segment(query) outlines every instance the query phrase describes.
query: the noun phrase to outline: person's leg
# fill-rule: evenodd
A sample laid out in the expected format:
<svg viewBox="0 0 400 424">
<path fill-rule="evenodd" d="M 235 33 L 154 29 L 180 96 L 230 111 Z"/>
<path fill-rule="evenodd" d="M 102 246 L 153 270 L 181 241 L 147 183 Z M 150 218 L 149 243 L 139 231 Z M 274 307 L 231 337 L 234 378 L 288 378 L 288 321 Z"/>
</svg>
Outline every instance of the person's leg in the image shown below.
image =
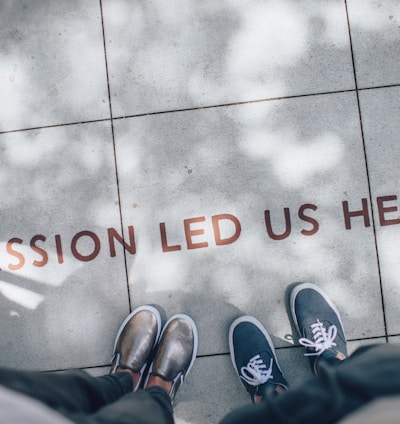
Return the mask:
<svg viewBox="0 0 400 424">
<path fill-rule="evenodd" d="M 5 369 L 0 369 L 0 384 L 8 388 L 26 395 L 41 402 L 65 415 L 82 413 L 80 414 L 86 414 L 91 413 L 103 406 L 128 392 L 132 385 L 131 379 L 122 372 L 117 376 L 111 376 L 110 380 L 106 381 L 92 377 L 81 371 L 73 371 L 62 373 L 52 373 L 34 372 Z"/>
<path fill-rule="evenodd" d="M 9 388 L 18 391 L 38 400 L 77 423 L 137 423 L 168 424 L 173 423 L 172 402 L 177 391 L 191 368 L 196 357 L 198 341 L 197 329 L 191 318 L 183 314 L 174 315 L 167 323 L 162 332 L 155 356 L 151 362 L 160 335 L 161 321 L 157 310 L 152 307 L 140 307 L 130 314 L 122 325 L 116 338 L 111 375 L 95 378 L 79 371 L 59 374 L 53 373 L 41 373 L 1 370 L 0 375 L 0 383 Z M 146 382 L 143 377 L 149 368 Z"/>
<path fill-rule="evenodd" d="M 80 424 L 106 424 L 108 423 L 129 424 L 133 423 L 138 424 L 174 424 L 173 413 L 173 409 L 171 399 L 163 389 L 155 387 L 148 390 L 139 390 L 128 394 L 124 396 L 117 401 L 100 409 L 93 414 L 83 417 L 76 417 L 72 420 Z"/>
<path fill-rule="evenodd" d="M 343 416 L 353 403 L 352 396 L 358 397 L 357 390 L 352 394 L 346 389 L 351 380 L 343 369 L 346 364 L 347 348 L 343 327 L 338 310 L 326 294 L 315 285 L 305 283 L 295 286 L 291 293 L 290 304 L 292 317 L 300 336 L 299 342 L 306 348 L 306 354 L 310 359 L 310 364 L 314 373 L 321 376 L 304 384 L 295 390 L 290 390 L 275 397 L 266 397 L 265 401 L 253 408 L 247 407 L 234 411 L 223 420 L 224 424 L 254 423 L 265 422 L 267 418 L 276 423 L 285 423 L 289 422 L 306 423 L 314 421 L 319 423 L 330 422 L 331 417 Z M 370 351 L 365 349 L 354 355 L 354 359 L 350 362 L 350 370 L 355 369 L 359 372 L 361 367 L 357 367 L 357 358 L 366 355 Z M 361 381 L 367 382 L 369 371 L 367 367 L 360 376 Z M 372 363 L 380 364 L 379 355 L 367 356 Z M 395 352 L 392 357 L 392 365 L 400 361 L 400 357 Z M 249 344 L 249 339 L 245 335 L 241 345 Z"/>
<path fill-rule="evenodd" d="M 139 385 L 143 378 L 144 371 L 151 361 L 151 356 L 157 343 L 161 330 L 161 318 L 157 309 L 151 306 L 141 306 L 128 315 L 118 331 L 114 347 L 113 363 L 111 375 L 95 378 L 81 371 L 74 371 L 63 373 L 43 373 L 16 371 L 4 369 L 0 371 L 0 384 L 38 400 L 68 417 L 89 414 L 117 400 L 126 394 L 138 389 Z"/>
<path fill-rule="evenodd" d="M 93 414 L 82 422 L 89 424 L 102 423 L 108 423 L 163 424 L 170 424 L 174 423 L 172 403 L 179 387 L 183 383 L 193 364 L 197 353 L 198 338 L 196 325 L 188 315 L 179 314 L 170 318 L 163 329 L 154 359 L 150 366 L 143 390 L 139 390 L 123 397 L 114 403 L 103 408 Z"/>
<path fill-rule="evenodd" d="M 334 423 L 376 398 L 400 394 L 400 345 L 380 345 L 361 350 L 337 367 L 321 362 L 318 375 L 300 385 L 277 396 L 268 398 L 260 404 L 239 409 L 228 415 L 222 420 L 221 424 L 254 424 L 271 422 L 277 424 L 296 423 L 300 424 L 314 422 L 321 424 L 327 424 Z"/>
<path fill-rule="evenodd" d="M 61 374 L 26 372 L 7 370 L 0 370 L 0 380 L 2 385 L 26 395 L 41 402 L 76 423 L 120 423 L 173 424 L 171 399 L 163 389 L 154 387 L 146 391 L 140 390 L 133 392 L 133 379 L 129 373 L 123 372 L 96 378 L 90 376 L 82 372 L 70 372 Z"/>
</svg>

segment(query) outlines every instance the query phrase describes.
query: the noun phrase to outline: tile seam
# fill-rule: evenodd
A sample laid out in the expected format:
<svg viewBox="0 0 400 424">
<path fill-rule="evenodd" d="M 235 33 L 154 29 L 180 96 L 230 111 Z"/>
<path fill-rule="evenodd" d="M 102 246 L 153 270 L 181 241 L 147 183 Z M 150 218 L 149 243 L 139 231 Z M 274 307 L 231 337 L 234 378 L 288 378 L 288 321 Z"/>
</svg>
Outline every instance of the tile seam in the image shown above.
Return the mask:
<svg viewBox="0 0 400 424">
<path fill-rule="evenodd" d="M 388 341 L 387 322 L 385 305 L 383 289 L 380 259 L 377 241 L 377 234 L 375 222 L 375 214 L 374 205 L 372 201 L 372 193 L 368 162 L 365 139 L 361 107 L 360 103 L 358 83 L 352 39 L 350 19 L 349 16 L 347 0 L 344 0 L 348 29 L 351 56 L 356 93 L 357 104 L 362 142 L 365 162 L 365 172 L 366 170 L 368 188 L 372 219 L 372 226 L 374 237 L 374 241 L 376 257 L 380 291 L 383 322 L 386 341 Z"/>
<path fill-rule="evenodd" d="M 116 150 L 115 135 L 113 119 L 113 113 L 111 95 L 109 75 L 108 62 L 106 43 L 105 30 L 103 10 L 103 4 L 102 0 L 99 0 L 99 4 L 101 16 L 102 33 L 103 41 L 104 56 L 106 72 L 109 107 L 111 132 L 113 147 L 114 161 L 117 190 L 119 212 L 121 229 L 121 233 L 123 241 L 125 242 L 125 237 L 123 221 L 122 207 L 122 203 L 121 199 L 119 177 Z M 132 312 L 132 306 L 128 272 L 127 259 L 126 249 L 123 247 L 123 252 L 125 271 L 126 284 L 128 297 L 128 301 L 129 311 Z"/>
<path fill-rule="evenodd" d="M 260 103 L 275 101 L 318 96 L 331 95 L 346 93 L 355 92 L 355 89 L 347 89 L 343 90 L 339 90 L 326 92 L 321 92 L 289 96 L 265 98 L 263 99 L 250 100 L 220 104 L 202 106 L 187 108 L 176 109 L 164 111 L 147 112 L 135 114 L 116 116 L 112 116 L 112 118 L 106 118 L 94 120 L 90 120 L 75 122 L 48 125 L 26 128 L 8 130 L 4 131 L 0 131 L 0 135 L 5 134 L 19 132 L 52 128 L 59 127 L 94 123 L 99 122 L 106 122 L 111 119 L 112 121 L 156 115 L 170 114 L 175 113 L 218 108 L 239 106 L 242 105 Z"/>
<path fill-rule="evenodd" d="M 199 110 L 216 109 L 218 108 L 231 107 L 249 104 L 263 103 L 275 101 L 286 100 L 318 96 L 330 95 L 334 95 L 338 94 L 345 93 L 355 92 L 355 89 L 344 89 L 335 91 L 323 92 L 304 94 L 295 95 L 279 97 L 275 97 L 252 100 L 234 102 L 212 105 L 201 106 L 195 107 L 176 109 L 164 111 L 158 111 L 127 115 L 115 117 L 112 119 L 118 120 L 148 116 L 168 114 L 183 112 L 187 112 Z"/>
<path fill-rule="evenodd" d="M 347 343 L 351 342 L 368 341 L 372 341 L 384 338 L 386 339 L 386 335 L 380 335 L 382 336 L 377 336 L 362 338 L 347 339 Z M 226 356 L 230 356 L 230 351 L 226 352 L 207 354 L 201 354 L 196 356 L 197 359 L 203 358 L 222 357 Z M 80 367 L 79 369 L 86 369 L 91 370 L 89 369 L 104 368 L 108 368 L 111 366 L 110 363 L 102 363 L 104 364 L 93 365 Z M 290 346 L 275 346 L 275 350 L 279 351 L 280 350 L 285 350 L 295 348 L 305 348 L 300 345 L 292 345 Z M 79 368 L 67 368 L 65 369 L 57 369 L 49 370 L 49 372 L 56 372 L 67 371 L 73 369 L 77 369 Z M 399 334 L 388 335 L 388 337 L 396 337 L 400 336 L 400 332 Z"/>
<path fill-rule="evenodd" d="M 155 115 L 159 115 L 182 112 L 217 108 L 230 107 L 248 104 L 261 103 L 275 101 L 317 96 L 334 95 L 344 93 L 356 92 L 356 89 L 342 89 L 344 90 L 339 90 L 324 92 L 318 92 L 306 94 L 302 94 L 289 96 L 275 97 L 261 99 L 227 103 L 187 108 L 176 109 L 164 111 L 147 112 L 135 114 L 116 116 L 111 117 L 113 118 L 104 118 L 72 122 L 58 123 L 59 124 L 42 125 L 34 127 L 22 128 L 17 128 L 8 130 L 0 131 L 0 135 L 21 132 L 31 131 L 68 126 L 80 125 L 96 123 L 119 120 Z M 400 87 L 400 84 L 389 84 L 380 86 L 357 88 L 358 92 L 365 91 Z"/>
</svg>

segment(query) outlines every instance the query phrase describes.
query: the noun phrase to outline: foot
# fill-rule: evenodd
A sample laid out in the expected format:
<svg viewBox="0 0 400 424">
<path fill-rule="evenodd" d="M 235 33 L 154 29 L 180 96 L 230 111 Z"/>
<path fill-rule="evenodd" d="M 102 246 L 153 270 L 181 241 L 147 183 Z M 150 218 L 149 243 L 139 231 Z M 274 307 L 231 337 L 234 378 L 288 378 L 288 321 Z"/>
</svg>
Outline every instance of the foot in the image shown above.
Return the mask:
<svg viewBox="0 0 400 424">
<path fill-rule="evenodd" d="M 244 316 L 237 319 L 231 324 L 229 332 L 229 343 L 232 362 L 238 376 L 252 399 L 253 403 L 257 403 L 265 394 L 267 389 L 278 392 L 286 390 L 288 386 L 287 382 L 279 365 L 271 338 L 265 329 L 259 321 L 253 317 L 249 316 Z"/>
<path fill-rule="evenodd" d="M 165 325 L 161 334 L 160 339 L 155 357 L 150 367 L 148 377 L 145 386 L 146 389 L 154 386 L 162 387 L 168 394 L 172 401 L 191 368 L 196 357 L 198 344 L 198 337 L 196 325 L 190 317 L 184 314 L 177 314 L 170 318 Z"/>
<path fill-rule="evenodd" d="M 156 308 L 147 305 L 136 308 L 124 321 L 118 331 L 114 346 L 114 352 L 112 360 L 112 367 L 110 373 L 126 371 L 131 374 L 133 381 L 133 390 L 136 391 L 140 386 L 146 369 L 151 361 L 153 352 L 159 338 L 162 324 L 160 314 Z"/>
<path fill-rule="evenodd" d="M 320 361 L 324 361 L 330 363 L 338 363 L 338 360 L 344 360 L 347 356 L 347 346 L 343 327 L 338 310 L 326 294 L 318 287 L 309 283 L 301 283 L 292 290 L 290 298 L 291 313 L 298 332 L 300 336 L 299 343 L 306 348 L 305 356 L 309 357 L 312 370 L 317 374 Z"/>
</svg>

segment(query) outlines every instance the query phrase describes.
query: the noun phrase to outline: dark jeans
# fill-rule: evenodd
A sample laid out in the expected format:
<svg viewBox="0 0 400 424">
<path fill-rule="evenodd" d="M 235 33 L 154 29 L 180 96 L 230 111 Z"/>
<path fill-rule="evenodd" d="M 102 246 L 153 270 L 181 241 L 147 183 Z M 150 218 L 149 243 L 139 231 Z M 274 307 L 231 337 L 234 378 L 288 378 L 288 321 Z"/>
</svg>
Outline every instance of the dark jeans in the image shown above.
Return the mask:
<svg viewBox="0 0 400 424">
<path fill-rule="evenodd" d="M 322 365 L 319 375 L 284 393 L 274 396 L 269 396 L 262 404 L 248 406 L 234 411 L 222 420 L 221 424 L 291 424 L 314 423 L 323 424 L 334 423 L 364 405 L 375 399 L 400 393 L 400 345 L 375 345 L 358 349 L 353 355 L 338 366 Z"/>
<path fill-rule="evenodd" d="M 123 372 L 95 378 L 81 371 L 74 371 L 62 373 L 43 373 L 19 371 L 4 369 L 0 369 L 0 384 L 8 388 L 24 394 L 45 404 L 76 423 L 105 423 L 170 424 L 174 422 L 172 414 L 172 407 L 169 397 L 165 391 L 160 388 L 151 388 L 145 391 L 132 392 L 132 379 L 128 373 Z"/>
</svg>

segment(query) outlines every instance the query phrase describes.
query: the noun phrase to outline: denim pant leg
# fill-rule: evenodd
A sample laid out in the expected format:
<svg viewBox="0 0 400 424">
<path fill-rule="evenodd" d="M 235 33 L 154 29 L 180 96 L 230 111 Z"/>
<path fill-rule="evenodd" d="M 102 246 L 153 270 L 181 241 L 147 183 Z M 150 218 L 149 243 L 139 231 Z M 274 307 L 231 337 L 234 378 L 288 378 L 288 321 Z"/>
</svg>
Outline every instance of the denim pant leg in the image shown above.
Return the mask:
<svg viewBox="0 0 400 424">
<path fill-rule="evenodd" d="M 314 422 L 321 424 L 329 424 L 335 422 L 378 397 L 400 394 L 400 345 L 384 345 L 362 347 L 339 366 L 322 365 L 318 376 L 312 378 L 301 385 L 277 396 L 268 398 L 262 403 L 234 410 L 222 420 L 220 424 L 259 424 L 263 423 L 286 424 L 290 423 L 303 424 Z"/>
<path fill-rule="evenodd" d="M 96 411 L 106 405 L 115 401 L 127 393 L 131 392 L 133 386 L 131 376 L 127 373 L 119 373 L 102 377 L 95 378 L 82 371 L 71 371 L 60 373 L 37 372 L 13 370 L 4 368 L 0 368 L 0 384 L 12 390 L 19 392 L 43 403 L 52 409 L 67 417 L 90 414 Z"/>
<path fill-rule="evenodd" d="M 102 393 L 103 402 L 102 406 L 112 403 L 116 401 L 123 396 L 128 393 L 132 392 L 133 388 L 133 384 L 131 375 L 126 372 L 118 372 L 111 375 L 106 375 L 99 377 L 95 378 L 96 382 Z"/>
<path fill-rule="evenodd" d="M 144 391 L 141 390 L 127 394 L 115 402 L 103 407 L 93 414 L 84 418 L 74 420 L 79 424 L 174 424 L 172 405 L 170 398 L 163 389 L 157 387 L 153 387 Z"/>
<path fill-rule="evenodd" d="M 132 423 L 173 424 L 171 401 L 167 393 L 160 388 L 151 388 L 146 391 L 132 392 L 133 385 L 130 373 L 122 372 L 95 378 L 82 371 L 71 371 L 63 373 L 52 373 L 21 371 L 0 368 L 0 384 L 12 390 L 19 392 L 43 403 L 76 423 Z"/>
</svg>

